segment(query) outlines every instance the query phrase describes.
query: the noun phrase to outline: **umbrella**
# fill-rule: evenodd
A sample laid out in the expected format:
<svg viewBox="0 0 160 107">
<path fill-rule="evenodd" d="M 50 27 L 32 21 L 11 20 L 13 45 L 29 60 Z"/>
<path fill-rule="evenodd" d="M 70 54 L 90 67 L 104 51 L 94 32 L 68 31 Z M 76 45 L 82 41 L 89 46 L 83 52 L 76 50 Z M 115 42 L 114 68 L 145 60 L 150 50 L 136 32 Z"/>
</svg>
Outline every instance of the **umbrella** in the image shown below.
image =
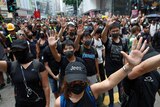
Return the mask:
<svg viewBox="0 0 160 107">
<path fill-rule="evenodd" d="M 145 17 L 149 18 L 160 18 L 160 15 L 158 14 L 150 14 Z"/>
</svg>

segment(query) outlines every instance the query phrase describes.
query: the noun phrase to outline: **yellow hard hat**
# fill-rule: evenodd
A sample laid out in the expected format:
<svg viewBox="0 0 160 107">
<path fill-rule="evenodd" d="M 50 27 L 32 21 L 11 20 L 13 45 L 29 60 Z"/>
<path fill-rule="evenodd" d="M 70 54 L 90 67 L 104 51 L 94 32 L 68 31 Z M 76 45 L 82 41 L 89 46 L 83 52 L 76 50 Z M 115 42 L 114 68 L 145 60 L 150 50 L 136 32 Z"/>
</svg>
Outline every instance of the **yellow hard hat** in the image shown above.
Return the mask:
<svg viewBox="0 0 160 107">
<path fill-rule="evenodd" d="M 12 23 L 8 23 L 7 25 L 7 29 L 8 31 L 12 31 L 16 28 L 15 27 Z"/>
</svg>

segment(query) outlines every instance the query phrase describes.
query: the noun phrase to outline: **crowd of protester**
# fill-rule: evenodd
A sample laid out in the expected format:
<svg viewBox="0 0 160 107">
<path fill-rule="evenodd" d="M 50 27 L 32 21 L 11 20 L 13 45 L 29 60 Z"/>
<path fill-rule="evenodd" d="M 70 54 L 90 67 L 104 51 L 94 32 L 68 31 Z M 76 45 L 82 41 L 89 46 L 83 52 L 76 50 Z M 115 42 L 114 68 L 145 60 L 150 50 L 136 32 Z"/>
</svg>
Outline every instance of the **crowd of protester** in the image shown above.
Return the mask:
<svg viewBox="0 0 160 107">
<path fill-rule="evenodd" d="M 85 16 L 77 18 L 78 17 L 62 17 L 42 19 L 35 19 L 33 18 L 13 21 L 10 23 L 1 22 L 0 43 L 0 89 L 5 88 L 6 83 L 9 84 L 11 82 L 15 89 L 15 93 L 16 107 L 49 107 L 50 101 L 50 97 L 49 83 L 50 85 L 51 91 L 54 95 L 56 99 L 55 103 L 55 107 L 89 107 L 87 106 L 102 107 L 107 90 L 108 92 L 110 101 L 108 107 L 114 107 L 114 91 L 113 89 L 117 84 L 119 96 L 119 101 L 122 107 L 153 107 L 154 105 L 156 93 L 160 90 L 160 75 L 156 68 L 160 65 L 159 57 L 160 47 L 160 22 L 157 18 L 149 19 L 144 16 L 140 15 L 136 18 L 131 18 L 128 16 L 114 16 L 114 15 L 106 18 Z M 6 82 L 3 76 L 5 74 L 7 78 Z"/>
</svg>

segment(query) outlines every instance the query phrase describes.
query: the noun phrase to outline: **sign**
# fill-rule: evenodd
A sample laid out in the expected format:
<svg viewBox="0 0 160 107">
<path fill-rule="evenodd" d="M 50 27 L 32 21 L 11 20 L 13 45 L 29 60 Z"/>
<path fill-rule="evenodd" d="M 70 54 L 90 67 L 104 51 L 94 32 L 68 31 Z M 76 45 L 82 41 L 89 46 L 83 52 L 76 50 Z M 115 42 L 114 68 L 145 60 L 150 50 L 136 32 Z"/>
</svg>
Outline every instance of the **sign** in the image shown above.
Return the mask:
<svg viewBox="0 0 160 107">
<path fill-rule="evenodd" d="M 138 10 L 132 10 L 132 16 L 133 18 L 138 17 L 139 13 Z"/>
<path fill-rule="evenodd" d="M 41 18 L 40 14 L 40 10 L 38 9 L 39 10 L 35 10 L 34 13 L 34 17 L 37 18 Z"/>
</svg>

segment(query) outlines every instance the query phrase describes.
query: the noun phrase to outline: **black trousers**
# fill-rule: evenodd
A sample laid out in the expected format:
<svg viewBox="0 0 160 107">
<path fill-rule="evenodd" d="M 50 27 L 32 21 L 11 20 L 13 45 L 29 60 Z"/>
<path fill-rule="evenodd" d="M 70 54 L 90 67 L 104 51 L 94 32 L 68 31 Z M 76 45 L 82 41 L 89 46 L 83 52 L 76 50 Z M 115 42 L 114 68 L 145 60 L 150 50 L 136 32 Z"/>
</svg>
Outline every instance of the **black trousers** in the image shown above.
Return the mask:
<svg viewBox="0 0 160 107">
<path fill-rule="evenodd" d="M 46 105 L 46 101 L 44 100 L 39 100 L 38 102 L 34 102 L 22 101 L 16 101 L 15 107 L 45 107 Z"/>
</svg>

